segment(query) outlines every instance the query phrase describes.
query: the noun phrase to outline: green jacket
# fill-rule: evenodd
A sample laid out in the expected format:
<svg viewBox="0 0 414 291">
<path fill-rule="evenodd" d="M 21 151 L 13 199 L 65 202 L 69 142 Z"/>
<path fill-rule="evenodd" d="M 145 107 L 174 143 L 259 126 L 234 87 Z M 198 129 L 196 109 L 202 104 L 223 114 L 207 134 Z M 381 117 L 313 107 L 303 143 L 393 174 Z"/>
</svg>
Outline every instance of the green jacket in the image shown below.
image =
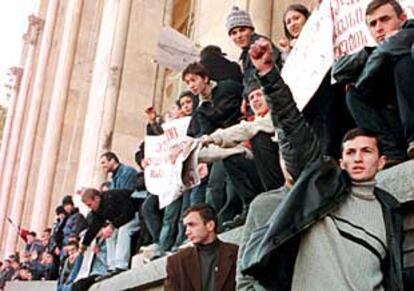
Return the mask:
<svg viewBox="0 0 414 291">
<path fill-rule="evenodd" d="M 276 69 L 259 79 L 264 90 L 271 112 L 273 122 L 278 131 L 279 145 L 288 170 L 296 182 L 285 198 L 273 214 L 268 224 L 253 233 L 245 249 L 245 254 L 242 259 L 241 266 L 242 273 L 255 277 L 267 290 L 290 290 L 294 269 L 295 262 L 302 232 L 338 207 L 350 194 L 351 181 L 347 173 L 341 170 L 335 161 L 331 158 L 322 156 L 317 139 L 297 108 L 289 89 L 280 76 L 279 71 Z M 402 276 L 402 219 L 399 212 L 400 206 L 396 199 L 384 191 L 377 188 L 373 191 L 382 207 L 387 235 L 388 254 L 387 259 L 383 266 L 384 278 L 384 288 L 388 291 L 404 290 Z"/>
</svg>

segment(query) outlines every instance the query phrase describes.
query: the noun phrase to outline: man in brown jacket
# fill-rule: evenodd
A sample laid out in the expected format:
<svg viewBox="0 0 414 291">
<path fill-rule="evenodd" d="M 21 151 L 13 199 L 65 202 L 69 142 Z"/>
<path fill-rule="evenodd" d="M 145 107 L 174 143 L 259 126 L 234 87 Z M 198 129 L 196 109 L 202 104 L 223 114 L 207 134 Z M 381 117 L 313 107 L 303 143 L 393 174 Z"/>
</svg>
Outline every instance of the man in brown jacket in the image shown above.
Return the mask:
<svg viewBox="0 0 414 291">
<path fill-rule="evenodd" d="M 212 207 L 206 204 L 198 204 L 187 209 L 185 213 L 183 222 L 186 228 L 186 235 L 194 246 L 186 248 L 167 258 L 167 276 L 164 287 L 168 291 L 172 290 L 191 291 L 204 291 L 235 290 L 236 284 L 235 285 L 236 264 L 238 247 L 236 245 L 223 242 L 218 239 L 216 231 L 217 225 L 217 219 L 215 211 Z"/>
</svg>

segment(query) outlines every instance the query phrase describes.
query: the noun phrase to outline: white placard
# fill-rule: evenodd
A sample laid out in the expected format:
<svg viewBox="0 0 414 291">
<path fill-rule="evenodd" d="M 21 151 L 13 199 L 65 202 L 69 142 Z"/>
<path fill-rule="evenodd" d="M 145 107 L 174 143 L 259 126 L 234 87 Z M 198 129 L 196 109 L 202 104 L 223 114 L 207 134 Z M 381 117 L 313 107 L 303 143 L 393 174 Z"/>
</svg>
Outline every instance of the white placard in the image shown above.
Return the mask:
<svg viewBox="0 0 414 291">
<path fill-rule="evenodd" d="M 284 80 L 290 88 L 299 109 L 303 109 L 317 90 L 323 79 L 333 63 L 333 46 L 332 41 L 333 25 L 332 21 L 329 1 L 323 1 L 319 7 L 313 12 L 307 21 L 294 47 L 290 53 L 284 65 L 281 73 Z"/>
<path fill-rule="evenodd" d="M 198 141 L 186 135 L 188 127 L 191 117 L 184 117 L 163 124 L 164 134 L 159 136 L 145 136 L 145 158 L 149 164 L 145 169 L 145 181 L 147 189 L 149 192 L 159 197 L 160 208 L 163 208 L 171 203 L 181 196 L 186 191 L 196 186 L 200 183 L 200 179 L 197 169 L 197 162 L 198 152 L 201 146 Z"/>
</svg>

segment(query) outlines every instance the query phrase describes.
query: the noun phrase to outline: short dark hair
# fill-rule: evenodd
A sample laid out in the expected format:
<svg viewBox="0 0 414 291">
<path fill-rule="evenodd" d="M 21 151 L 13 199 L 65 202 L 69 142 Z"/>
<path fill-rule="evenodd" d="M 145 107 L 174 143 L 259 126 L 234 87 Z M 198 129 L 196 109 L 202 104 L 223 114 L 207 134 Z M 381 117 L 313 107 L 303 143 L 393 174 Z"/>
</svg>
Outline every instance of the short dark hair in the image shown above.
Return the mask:
<svg viewBox="0 0 414 291">
<path fill-rule="evenodd" d="M 346 132 L 342 140 L 341 147 L 343 152 L 344 147 L 344 143 L 357 137 L 361 136 L 373 138 L 377 141 L 376 142 L 379 154 L 381 157 L 383 150 L 382 145 L 380 140 L 377 134 L 376 133 L 365 129 L 359 128 L 355 128 Z"/>
<path fill-rule="evenodd" d="M 193 97 L 193 95 L 191 91 L 190 90 L 186 90 L 182 92 L 181 92 L 177 100 L 177 101 L 179 105 L 179 101 L 180 102 L 182 98 L 189 97 L 192 99 Z"/>
<path fill-rule="evenodd" d="M 397 15 L 398 16 L 402 16 L 400 15 L 404 13 L 404 11 L 400 4 L 395 0 L 372 0 L 368 5 L 366 9 L 366 16 L 371 14 L 380 7 L 385 5 L 390 4 L 393 8 Z"/>
<path fill-rule="evenodd" d="M 209 56 L 225 56 L 226 54 L 222 52 L 221 48 L 219 46 L 213 45 L 208 45 L 201 50 L 200 54 L 200 58 L 203 59 Z"/>
<path fill-rule="evenodd" d="M 38 236 L 37 235 L 36 232 L 32 231 L 30 231 L 26 234 L 34 237 Z"/>
<path fill-rule="evenodd" d="M 52 230 L 51 228 L 45 228 L 43 232 L 47 232 L 47 233 L 51 234 Z"/>
<path fill-rule="evenodd" d="M 84 190 L 82 196 L 82 201 L 84 202 L 88 199 L 93 199 L 95 197 L 101 196 L 101 193 L 96 189 L 92 188 L 88 188 Z"/>
<path fill-rule="evenodd" d="M 182 79 L 184 82 L 186 75 L 191 74 L 197 75 L 203 78 L 207 77 L 208 79 L 209 77 L 208 72 L 204 65 L 198 62 L 194 62 L 194 63 L 189 64 L 184 70 L 182 74 Z"/>
<path fill-rule="evenodd" d="M 284 31 L 285 37 L 292 41 L 293 37 L 289 32 L 286 25 L 285 18 L 288 12 L 291 11 L 295 11 L 302 14 L 305 18 L 306 20 L 309 18 L 310 14 L 310 12 L 307 7 L 301 4 L 292 4 L 288 6 L 283 15 L 283 21 Z"/>
<path fill-rule="evenodd" d="M 78 248 L 79 243 L 76 241 L 69 241 L 66 246 L 72 246 L 76 248 L 77 250 Z"/>
<path fill-rule="evenodd" d="M 111 184 L 111 182 L 110 181 L 106 181 L 102 183 L 101 182 L 100 188 L 101 192 L 104 187 L 110 188 Z"/>
<path fill-rule="evenodd" d="M 100 156 L 101 158 L 105 157 L 108 161 L 113 160 L 115 160 L 116 163 L 120 163 L 119 159 L 115 153 L 109 151 L 104 153 Z"/>
<path fill-rule="evenodd" d="M 60 205 L 56 207 L 55 212 L 56 215 L 65 214 L 66 214 L 66 213 L 63 206 L 61 205 Z"/>
<path fill-rule="evenodd" d="M 200 216 L 205 224 L 210 221 L 212 221 L 216 224 L 214 230 L 216 231 L 218 226 L 218 222 L 217 215 L 215 209 L 211 206 L 205 203 L 200 203 L 190 207 L 184 212 L 183 217 L 184 218 L 188 215 L 193 212 L 197 212 Z"/>
</svg>

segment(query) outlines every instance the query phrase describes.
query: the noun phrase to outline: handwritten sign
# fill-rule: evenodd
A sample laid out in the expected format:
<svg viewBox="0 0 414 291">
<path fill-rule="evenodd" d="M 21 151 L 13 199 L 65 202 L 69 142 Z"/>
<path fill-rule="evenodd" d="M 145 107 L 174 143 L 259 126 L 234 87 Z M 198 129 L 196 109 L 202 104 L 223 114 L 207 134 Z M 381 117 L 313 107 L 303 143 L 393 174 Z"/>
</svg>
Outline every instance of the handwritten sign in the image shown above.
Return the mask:
<svg viewBox="0 0 414 291">
<path fill-rule="evenodd" d="M 290 88 L 298 108 L 302 110 L 312 97 L 317 90 L 323 79 L 333 63 L 332 37 L 333 31 L 333 25 L 332 21 L 329 1 L 323 1 L 319 7 L 311 15 L 302 31 L 298 40 L 289 55 L 284 65 L 281 73 L 284 80 Z"/>
<path fill-rule="evenodd" d="M 159 136 L 145 136 L 145 157 L 149 164 L 145 169 L 145 179 L 147 190 L 153 194 L 158 195 L 159 199 L 160 208 L 163 208 L 182 196 L 184 192 L 198 185 L 200 181 L 197 170 L 197 162 L 198 152 L 201 146 L 197 141 L 186 135 L 187 130 L 191 117 L 185 117 L 168 122 L 163 125 L 164 134 Z"/>
<path fill-rule="evenodd" d="M 367 26 L 365 14 L 367 6 L 373 0 L 330 0 L 331 6 L 333 26 L 333 36 L 334 54 L 335 60 L 346 55 L 352 54 L 360 50 L 365 46 L 376 46 L 376 42 L 370 33 Z M 414 12 L 414 0 L 399 0 L 400 3 L 409 18 L 413 18 Z"/>
</svg>

